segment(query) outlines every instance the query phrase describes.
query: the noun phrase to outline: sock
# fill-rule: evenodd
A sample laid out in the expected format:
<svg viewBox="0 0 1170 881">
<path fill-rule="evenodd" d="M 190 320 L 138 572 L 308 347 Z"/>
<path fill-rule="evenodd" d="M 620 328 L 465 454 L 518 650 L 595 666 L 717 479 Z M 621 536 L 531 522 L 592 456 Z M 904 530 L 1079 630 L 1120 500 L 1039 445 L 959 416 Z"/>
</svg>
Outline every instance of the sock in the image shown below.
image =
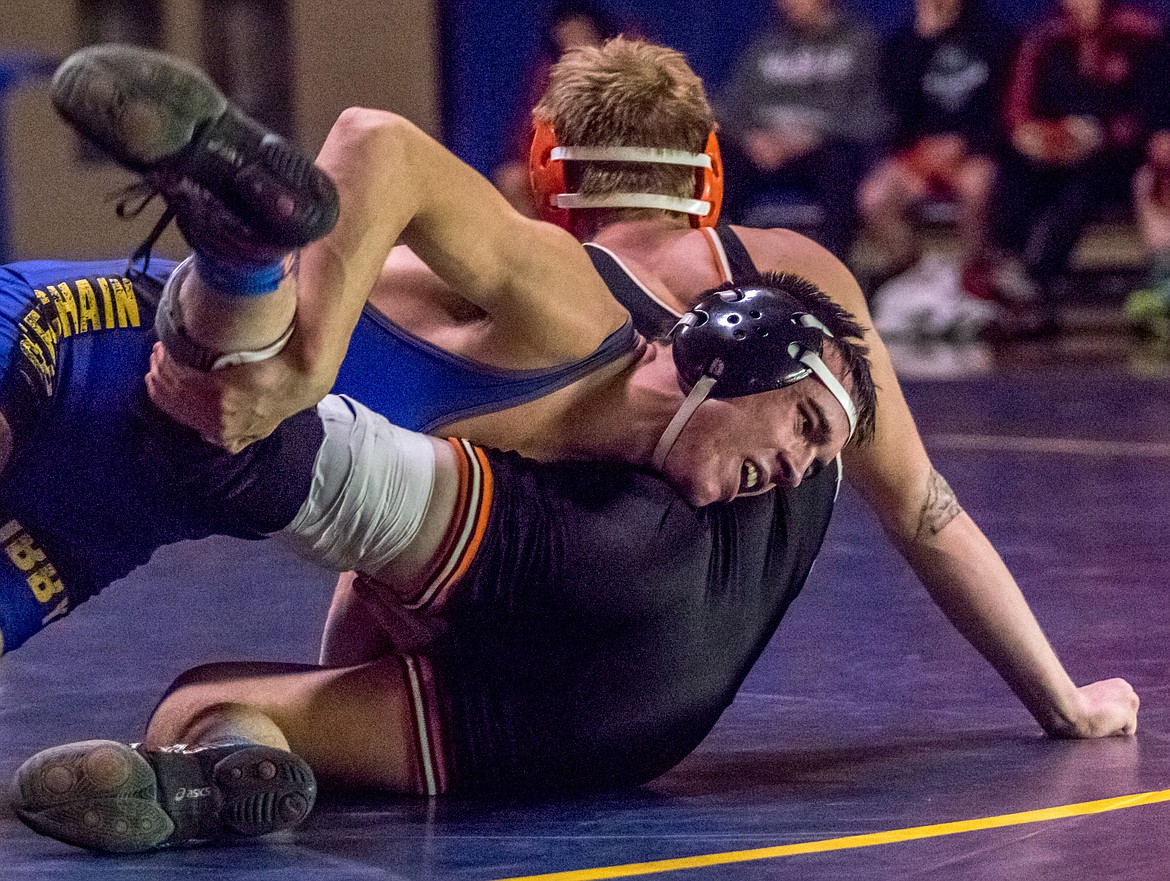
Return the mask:
<svg viewBox="0 0 1170 881">
<path fill-rule="evenodd" d="M 296 252 L 261 242 L 242 224 L 221 206 L 210 203 L 178 210 L 177 217 L 179 229 L 194 251 L 195 264 L 201 278 L 209 285 L 228 295 L 255 296 L 270 293 L 276 290 L 281 280 L 295 268 Z"/>
<path fill-rule="evenodd" d="M 222 293 L 241 296 L 258 296 L 275 291 L 288 273 L 288 254 L 272 262 L 258 264 L 234 261 L 206 251 L 196 251 L 194 261 L 195 269 L 202 281 Z"/>
</svg>

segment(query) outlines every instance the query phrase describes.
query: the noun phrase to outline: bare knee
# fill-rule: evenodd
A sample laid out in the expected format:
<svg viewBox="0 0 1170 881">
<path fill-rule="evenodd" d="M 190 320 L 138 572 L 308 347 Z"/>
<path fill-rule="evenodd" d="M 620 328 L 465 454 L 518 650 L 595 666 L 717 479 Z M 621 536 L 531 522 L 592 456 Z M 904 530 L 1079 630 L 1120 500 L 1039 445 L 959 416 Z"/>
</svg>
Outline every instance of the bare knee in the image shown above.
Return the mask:
<svg viewBox="0 0 1170 881">
<path fill-rule="evenodd" d="M 159 744 L 195 741 L 206 738 L 213 723 L 225 728 L 235 727 L 241 735 L 260 742 L 270 743 L 271 733 L 264 721 L 272 714 L 267 697 L 280 690 L 273 687 L 282 674 L 297 673 L 316 668 L 304 665 L 236 662 L 202 664 L 180 674 L 165 691 L 148 724 L 147 738 L 149 742 Z"/>
<path fill-rule="evenodd" d="M 223 681 L 229 667 L 239 667 L 231 664 L 206 664 L 185 671 L 176 678 L 167 689 L 148 722 L 146 740 L 153 744 L 165 744 L 183 742 L 198 742 L 197 738 L 191 736 L 195 720 L 206 716 L 216 709 L 227 706 L 227 702 L 206 699 L 203 687 Z"/>
</svg>

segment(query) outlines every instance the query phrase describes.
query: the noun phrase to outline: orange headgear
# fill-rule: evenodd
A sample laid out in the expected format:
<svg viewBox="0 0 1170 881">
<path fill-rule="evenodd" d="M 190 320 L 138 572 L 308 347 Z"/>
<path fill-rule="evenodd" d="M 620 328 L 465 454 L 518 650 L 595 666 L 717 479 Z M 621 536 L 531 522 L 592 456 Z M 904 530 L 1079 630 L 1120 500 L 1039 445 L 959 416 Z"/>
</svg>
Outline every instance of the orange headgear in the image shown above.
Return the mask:
<svg viewBox="0 0 1170 881">
<path fill-rule="evenodd" d="M 684 150 L 641 147 L 601 146 L 587 147 L 559 145 L 553 127 L 546 121 L 536 121 L 528 165 L 540 217 L 567 229 L 571 228 L 570 209 L 591 208 L 652 208 L 690 214 L 692 227 L 713 227 L 718 220 L 723 192 L 723 172 L 718 143 L 714 132 L 710 132 L 703 153 L 693 153 Z M 696 171 L 696 188 L 694 199 L 649 193 L 615 193 L 593 196 L 567 192 L 564 161 L 598 161 L 693 166 Z"/>
</svg>

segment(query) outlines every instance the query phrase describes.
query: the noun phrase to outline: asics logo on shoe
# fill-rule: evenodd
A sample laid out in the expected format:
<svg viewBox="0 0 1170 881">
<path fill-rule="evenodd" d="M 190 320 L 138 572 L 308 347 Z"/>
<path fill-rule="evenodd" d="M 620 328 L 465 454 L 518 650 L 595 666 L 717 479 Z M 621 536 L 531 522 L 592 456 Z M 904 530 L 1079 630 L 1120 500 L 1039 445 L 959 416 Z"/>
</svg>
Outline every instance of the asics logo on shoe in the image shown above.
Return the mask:
<svg viewBox="0 0 1170 881">
<path fill-rule="evenodd" d="M 208 797 L 212 794 L 212 787 L 205 787 L 201 788 L 179 788 L 172 799 L 176 802 L 180 802 L 186 799 L 194 799 Z"/>
</svg>

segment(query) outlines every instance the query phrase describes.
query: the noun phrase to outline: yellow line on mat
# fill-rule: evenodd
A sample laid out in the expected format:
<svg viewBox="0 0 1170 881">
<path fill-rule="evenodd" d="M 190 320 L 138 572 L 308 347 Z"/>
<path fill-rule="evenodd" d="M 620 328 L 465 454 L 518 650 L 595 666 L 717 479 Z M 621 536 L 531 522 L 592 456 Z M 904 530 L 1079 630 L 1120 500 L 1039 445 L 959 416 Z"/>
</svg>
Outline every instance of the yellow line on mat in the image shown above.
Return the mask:
<svg viewBox="0 0 1170 881">
<path fill-rule="evenodd" d="M 921 826 L 778 846 L 654 861 L 649 862 L 500 879 L 500 881 L 597 881 L 791 856 L 882 845 L 1003 827 L 1036 823 L 1072 817 L 1102 813 L 1170 801 L 1170 790 L 1162 790 L 1022 812 L 932 825 Z"/>
</svg>

